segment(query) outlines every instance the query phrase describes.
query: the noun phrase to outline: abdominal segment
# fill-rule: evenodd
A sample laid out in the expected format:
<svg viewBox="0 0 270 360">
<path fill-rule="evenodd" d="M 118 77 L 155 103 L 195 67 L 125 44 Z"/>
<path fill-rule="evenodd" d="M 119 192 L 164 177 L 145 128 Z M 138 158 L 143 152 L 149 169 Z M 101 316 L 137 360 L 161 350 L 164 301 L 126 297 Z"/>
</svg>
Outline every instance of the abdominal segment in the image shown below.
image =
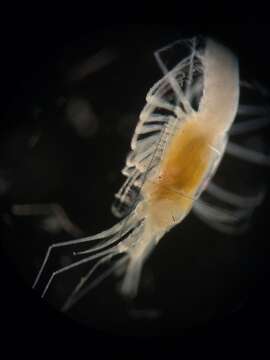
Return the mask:
<svg viewBox="0 0 270 360">
<path fill-rule="evenodd" d="M 163 159 L 161 163 L 159 174 L 151 181 L 147 184 L 144 191 L 149 203 L 149 210 L 152 215 L 160 225 L 168 226 L 180 221 L 188 212 L 191 208 L 197 192 L 207 175 L 215 159 L 219 156 L 219 152 L 215 150 L 217 135 L 215 132 L 205 128 L 204 120 L 198 115 L 185 121 L 185 122 L 172 138 Z"/>
</svg>

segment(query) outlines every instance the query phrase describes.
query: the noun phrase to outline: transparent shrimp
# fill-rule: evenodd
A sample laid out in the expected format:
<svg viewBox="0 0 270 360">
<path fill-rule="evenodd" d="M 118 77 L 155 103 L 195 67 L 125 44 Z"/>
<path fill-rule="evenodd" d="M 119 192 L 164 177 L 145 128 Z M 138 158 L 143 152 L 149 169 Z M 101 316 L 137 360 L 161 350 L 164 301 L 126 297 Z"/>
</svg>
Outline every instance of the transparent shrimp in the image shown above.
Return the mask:
<svg viewBox="0 0 270 360">
<path fill-rule="evenodd" d="M 111 228 L 96 235 L 61 243 L 56 243 L 50 246 L 35 280 L 33 287 L 37 286 L 44 275 L 46 265 L 54 249 L 88 244 L 89 248 L 83 251 L 75 251 L 74 256 L 83 257 L 70 264 L 57 270 L 49 277 L 43 290 L 42 297 L 46 294 L 52 282 L 61 274 L 83 264 L 97 260 L 90 268 L 88 272 L 78 283 L 64 304 L 63 310 L 67 310 L 91 289 L 111 273 L 123 275 L 121 291 L 124 295 L 135 296 L 137 292 L 143 264 L 165 233 L 185 218 L 215 172 L 222 158 L 227 144 L 228 132 L 234 120 L 237 111 L 239 98 L 239 72 L 237 59 L 230 50 L 209 38 L 196 37 L 189 40 L 177 41 L 157 51 L 155 56 L 164 75 L 147 93 L 146 104 L 141 113 L 131 143 L 131 151 L 127 157 L 126 164 L 122 172 L 127 178 L 116 197 L 112 210 L 115 215 L 124 219 Z M 110 265 L 99 277 L 93 278 L 98 268 L 102 267 L 105 263 Z M 176 64 L 169 63 L 174 55 L 177 59 Z"/>
</svg>

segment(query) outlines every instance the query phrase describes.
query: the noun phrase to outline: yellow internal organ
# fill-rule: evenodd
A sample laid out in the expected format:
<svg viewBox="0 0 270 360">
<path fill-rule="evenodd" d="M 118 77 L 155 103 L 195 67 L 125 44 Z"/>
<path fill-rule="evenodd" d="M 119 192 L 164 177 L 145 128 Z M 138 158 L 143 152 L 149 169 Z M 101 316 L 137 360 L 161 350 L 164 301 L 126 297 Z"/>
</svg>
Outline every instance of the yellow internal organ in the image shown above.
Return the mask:
<svg viewBox="0 0 270 360">
<path fill-rule="evenodd" d="M 178 197 L 181 197 L 182 206 L 187 207 L 191 205 L 195 193 L 202 181 L 209 167 L 209 163 L 214 153 L 209 146 L 214 143 L 214 135 L 202 129 L 202 122 L 195 119 L 193 119 L 186 122 L 173 137 L 161 164 L 159 179 L 152 188 L 151 195 L 152 200 L 156 201 L 168 199 L 179 201 Z"/>
</svg>

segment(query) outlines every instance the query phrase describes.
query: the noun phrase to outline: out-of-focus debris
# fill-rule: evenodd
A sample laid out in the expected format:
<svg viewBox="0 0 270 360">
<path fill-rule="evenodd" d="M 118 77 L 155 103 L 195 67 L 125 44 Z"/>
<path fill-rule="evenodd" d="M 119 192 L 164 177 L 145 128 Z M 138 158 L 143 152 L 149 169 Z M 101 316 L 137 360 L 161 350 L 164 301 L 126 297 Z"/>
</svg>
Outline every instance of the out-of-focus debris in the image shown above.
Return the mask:
<svg viewBox="0 0 270 360">
<path fill-rule="evenodd" d="M 161 311 L 160 311 L 156 309 L 133 309 L 129 310 L 129 316 L 135 319 L 141 320 L 142 319 L 152 320 L 160 318 L 162 314 Z"/>
<path fill-rule="evenodd" d="M 33 113 L 32 111 L 33 117 L 34 119 L 38 119 L 40 115 L 42 112 L 42 108 L 41 108 L 37 106 L 36 105 L 33 109 Z"/>
<path fill-rule="evenodd" d="M 63 229 L 68 233 L 74 236 L 80 236 L 84 233 L 77 225 L 73 224 L 62 207 L 56 203 L 49 204 L 16 204 L 12 206 L 12 213 L 17 216 L 46 216 L 45 220 L 43 220 L 42 224 L 42 228 L 49 232 L 53 233 L 57 233 Z"/>
<path fill-rule="evenodd" d="M 38 133 L 37 133 L 30 137 L 29 143 L 29 147 L 33 148 L 38 142 L 41 136 L 41 132 L 40 132 Z"/>
<path fill-rule="evenodd" d="M 97 132 L 98 128 L 98 119 L 93 110 L 89 102 L 82 98 L 71 98 L 68 102 L 66 108 L 66 112 L 67 118 L 69 122 L 75 130 L 80 137 L 87 138 L 93 136 Z"/>
<path fill-rule="evenodd" d="M 105 48 L 93 56 L 92 56 L 73 68 L 70 72 L 68 78 L 69 81 L 77 81 L 81 80 L 90 75 L 98 71 L 112 62 L 117 58 L 117 54 L 113 50 L 107 49 Z"/>
<path fill-rule="evenodd" d="M 2 196 L 6 194 L 9 189 L 10 185 L 10 184 L 6 178 L 0 173 L 0 196 Z"/>
<path fill-rule="evenodd" d="M 56 100 L 56 105 L 57 107 L 61 107 L 65 105 L 67 101 L 67 99 L 63 96 L 59 96 Z"/>
<path fill-rule="evenodd" d="M 7 213 L 3 213 L 5 214 L 1 215 L 1 217 L 4 223 L 6 223 L 8 225 L 12 225 L 12 221 L 11 216 Z"/>
<path fill-rule="evenodd" d="M 70 256 L 62 255 L 60 258 L 60 263 L 62 267 L 70 265 L 72 262 L 72 258 Z"/>
</svg>

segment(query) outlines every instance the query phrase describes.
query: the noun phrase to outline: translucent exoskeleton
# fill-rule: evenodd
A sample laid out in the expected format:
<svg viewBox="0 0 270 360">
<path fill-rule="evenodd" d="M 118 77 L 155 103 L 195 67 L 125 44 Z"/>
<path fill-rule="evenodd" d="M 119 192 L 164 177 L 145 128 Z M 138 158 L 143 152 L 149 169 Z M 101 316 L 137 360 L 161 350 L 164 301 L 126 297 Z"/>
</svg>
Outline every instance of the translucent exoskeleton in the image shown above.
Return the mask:
<svg viewBox="0 0 270 360">
<path fill-rule="evenodd" d="M 237 160 L 237 168 L 235 170 L 241 180 L 237 182 L 243 189 L 243 173 L 241 174 L 242 165 L 252 173 L 258 169 L 269 168 L 270 164 L 270 159 L 269 148 L 263 141 L 262 131 L 268 130 L 270 124 L 269 91 L 257 82 L 240 81 L 240 98 L 238 110 L 234 123 L 229 132 L 230 137 L 225 152 L 225 159 L 233 160 Z M 267 181 L 264 176 L 257 176 L 256 182 L 251 188 L 248 193 L 239 193 L 239 189 L 237 185 L 225 186 L 218 183 L 215 178 L 211 180 L 202 196 L 199 200 L 195 202 L 192 210 L 197 217 L 212 228 L 222 233 L 232 235 L 240 235 L 248 231 L 252 225 L 252 218 L 256 209 L 263 203 L 267 193 Z"/>
<path fill-rule="evenodd" d="M 81 278 L 73 291 L 68 297 L 63 307 L 64 311 L 76 303 L 81 297 L 111 273 L 123 276 L 121 290 L 123 294 L 130 296 L 136 295 L 144 262 L 166 232 L 179 223 L 187 216 L 214 174 L 224 154 L 228 139 L 228 134 L 237 113 L 240 87 L 238 62 L 236 56 L 227 48 L 209 38 L 196 37 L 189 40 L 177 41 L 155 52 L 156 58 L 164 76 L 153 85 L 146 96 L 146 104 L 141 112 L 131 143 L 131 150 L 127 157 L 125 166 L 122 172 L 127 178 L 117 195 L 112 208 L 113 214 L 123 219 L 111 228 L 96 235 L 51 245 L 48 250 L 34 283 L 33 288 L 37 286 L 42 276 L 48 260 L 55 248 L 74 246 L 85 243 L 90 246 L 85 251 L 74 251 L 74 262 L 55 271 L 49 278 L 42 292 L 43 297 L 53 281 L 57 281 L 57 275 L 89 262 L 90 268 L 87 274 Z M 110 264 L 98 277 L 93 276 L 104 263 Z"/>
</svg>

